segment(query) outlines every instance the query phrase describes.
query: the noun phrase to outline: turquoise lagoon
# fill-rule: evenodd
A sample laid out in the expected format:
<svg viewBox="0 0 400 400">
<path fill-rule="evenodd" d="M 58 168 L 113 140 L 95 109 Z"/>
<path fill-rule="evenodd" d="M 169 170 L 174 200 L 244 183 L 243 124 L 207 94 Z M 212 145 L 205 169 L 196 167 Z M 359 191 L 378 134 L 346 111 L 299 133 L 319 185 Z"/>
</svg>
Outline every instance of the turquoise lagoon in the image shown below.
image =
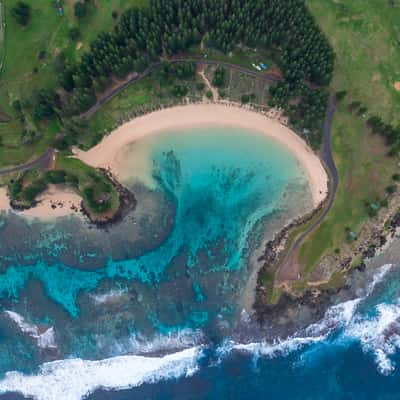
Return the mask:
<svg viewBox="0 0 400 400">
<path fill-rule="evenodd" d="M 0 226 L 0 294 L 3 312 L 0 318 L 0 373 L 12 370 L 32 371 L 45 361 L 70 357 L 97 359 L 129 353 L 144 353 L 194 345 L 208 337 L 225 337 L 233 327 L 241 311 L 250 274 L 257 265 L 257 258 L 264 242 L 293 217 L 312 208 L 311 194 L 304 170 L 288 150 L 260 133 L 231 127 L 203 126 L 182 131 L 170 131 L 151 136 L 131 145 L 125 152 L 126 185 L 132 188 L 138 199 L 138 208 L 119 225 L 110 227 L 105 232 L 93 229 L 76 217 L 60 219 L 53 223 L 26 221 L 18 216 L 2 215 Z M 54 334 L 54 346 L 41 347 L 35 334 L 24 329 L 4 311 L 11 311 L 23 318 L 25 323 L 38 329 L 37 336 L 51 328 Z"/>
</svg>

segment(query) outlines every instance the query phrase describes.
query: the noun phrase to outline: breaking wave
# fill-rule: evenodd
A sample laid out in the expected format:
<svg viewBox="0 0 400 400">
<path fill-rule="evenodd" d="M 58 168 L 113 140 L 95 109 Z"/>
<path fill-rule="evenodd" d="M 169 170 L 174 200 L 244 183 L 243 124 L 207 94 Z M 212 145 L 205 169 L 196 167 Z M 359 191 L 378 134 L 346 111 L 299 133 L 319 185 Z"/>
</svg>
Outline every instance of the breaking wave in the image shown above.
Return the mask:
<svg viewBox="0 0 400 400">
<path fill-rule="evenodd" d="M 38 400 L 53 400 L 57 399 L 70 400 L 79 400 L 92 393 L 97 389 L 126 389 L 138 386 L 144 383 L 153 383 L 165 379 L 178 378 L 184 376 L 191 376 L 198 369 L 198 361 L 201 356 L 201 347 L 195 347 L 175 353 L 166 355 L 162 357 L 122 356 L 96 361 L 91 361 L 79 359 L 69 359 L 46 363 L 41 366 L 38 375 L 25 375 L 19 372 L 8 372 L 0 383 L 0 393 L 13 392 L 20 393 L 25 396 L 32 396 Z"/>
<path fill-rule="evenodd" d="M 91 361 L 79 359 L 68 359 L 43 364 L 36 375 L 26 375 L 19 372 L 8 372 L 0 383 L 0 393 L 15 392 L 41 400 L 63 399 L 68 400 L 80 400 L 98 389 L 117 390 L 137 387 L 145 383 L 155 383 L 162 380 L 191 376 L 199 369 L 199 361 L 210 351 L 217 356 L 205 361 L 207 365 L 223 363 L 225 358 L 236 352 L 244 352 L 250 354 L 256 359 L 263 357 L 269 358 L 284 357 L 299 351 L 303 353 L 318 343 L 341 347 L 358 343 L 364 353 L 373 355 L 378 371 L 386 376 L 395 370 L 395 364 L 391 356 L 400 349 L 400 298 L 392 299 L 390 304 L 379 302 L 368 309 L 368 313 L 361 307 L 366 299 L 372 301 L 377 284 L 382 282 L 393 266 L 385 265 L 379 269 L 361 297 L 340 303 L 329 308 L 321 320 L 309 326 L 304 330 L 286 339 L 267 342 L 238 343 L 228 339 L 215 350 L 209 349 L 204 345 L 194 344 L 203 342 L 202 332 L 187 330 L 178 333 L 160 337 L 147 342 L 142 337 L 129 338 L 130 344 L 125 343 L 120 350 L 130 348 L 131 351 L 139 351 L 143 354 L 177 349 L 181 346 L 192 346 L 183 350 L 160 357 L 152 357 L 141 355 L 119 356 L 97 361 Z"/>
<path fill-rule="evenodd" d="M 307 346 L 320 342 L 329 341 L 329 345 L 336 345 L 341 346 L 355 342 L 359 343 L 365 354 L 373 354 L 378 370 L 382 374 L 387 375 L 394 371 L 395 363 L 390 358 L 400 347 L 400 298 L 394 300 L 393 304 L 378 303 L 366 314 L 359 311 L 359 306 L 372 295 L 377 285 L 383 281 L 386 276 L 392 269 L 392 264 L 388 264 L 381 267 L 375 274 L 362 297 L 340 303 L 329 308 L 322 319 L 318 322 L 310 325 L 304 330 L 284 340 L 278 339 L 272 342 L 265 342 L 241 344 L 229 341 L 217 351 L 221 357 L 228 355 L 232 350 L 249 352 L 257 358 L 261 356 L 271 358 L 281 356 L 286 356 L 291 353 L 302 349 Z"/>
</svg>

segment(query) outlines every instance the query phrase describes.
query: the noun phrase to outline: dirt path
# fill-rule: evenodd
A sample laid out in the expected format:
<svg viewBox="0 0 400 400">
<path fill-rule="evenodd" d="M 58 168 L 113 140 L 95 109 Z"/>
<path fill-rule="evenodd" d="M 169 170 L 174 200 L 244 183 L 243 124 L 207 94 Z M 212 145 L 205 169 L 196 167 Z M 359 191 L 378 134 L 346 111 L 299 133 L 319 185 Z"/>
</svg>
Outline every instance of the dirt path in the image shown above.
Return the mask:
<svg viewBox="0 0 400 400">
<path fill-rule="evenodd" d="M 113 87 L 109 90 L 99 96 L 97 102 L 87 111 L 81 114 L 80 117 L 87 119 L 89 118 L 101 108 L 101 106 L 109 101 L 123 90 L 132 84 L 141 80 L 148 76 L 162 66 L 162 62 L 155 62 L 149 66 L 140 74 L 133 73 Z M 164 59 L 163 62 L 173 63 L 186 62 L 191 62 L 196 64 L 199 66 L 216 65 L 220 65 L 225 67 L 234 69 L 247 75 L 273 82 L 278 82 L 280 79 L 275 74 L 255 71 L 235 64 L 212 60 L 206 60 L 202 58 L 179 56 L 168 59 Z"/>
<path fill-rule="evenodd" d="M 205 74 L 205 67 L 204 65 L 200 65 L 198 71 L 199 75 L 201 76 L 208 89 L 210 90 L 213 96 L 213 101 L 217 101 L 219 98 L 218 90 L 214 87 L 212 85 L 209 80 Z"/>
</svg>

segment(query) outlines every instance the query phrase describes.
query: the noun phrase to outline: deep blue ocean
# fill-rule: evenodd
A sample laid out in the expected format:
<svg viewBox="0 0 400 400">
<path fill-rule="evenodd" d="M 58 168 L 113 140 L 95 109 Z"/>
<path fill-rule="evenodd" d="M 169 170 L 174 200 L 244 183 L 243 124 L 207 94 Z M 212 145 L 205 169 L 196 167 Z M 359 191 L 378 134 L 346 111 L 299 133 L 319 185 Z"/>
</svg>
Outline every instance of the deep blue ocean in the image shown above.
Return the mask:
<svg viewBox="0 0 400 400">
<path fill-rule="evenodd" d="M 258 133 L 238 129 L 207 126 L 193 129 L 189 135 L 180 131 L 167 132 L 145 139 L 127 149 L 125 165 L 129 172 L 122 182 L 132 189 L 138 201 L 136 209 L 119 224 L 103 230 L 95 229 L 77 215 L 45 222 L 25 218 L 15 214 L 0 214 L 0 399 L 77 400 L 86 399 L 311 399 L 400 399 L 400 386 L 398 369 L 400 338 L 400 273 L 395 263 L 369 267 L 351 299 L 337 299 L 321 318 L 284 338 L 270 339 L 271 326 L 257 327 L 249 322 L 254 290 L 254 278 L 265 242 L 294 217 L 311 209 L 311 195 L 305 172 L 286 149 Z"/>
</svg>

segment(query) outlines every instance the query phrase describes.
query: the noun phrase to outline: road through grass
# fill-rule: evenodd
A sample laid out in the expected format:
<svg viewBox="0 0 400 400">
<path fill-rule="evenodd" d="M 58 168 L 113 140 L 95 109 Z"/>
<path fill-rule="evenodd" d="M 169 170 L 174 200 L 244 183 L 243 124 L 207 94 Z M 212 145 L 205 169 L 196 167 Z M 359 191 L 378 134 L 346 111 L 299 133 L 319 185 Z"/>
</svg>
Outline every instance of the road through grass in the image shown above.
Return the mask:
<svg viewBox="0 0 400 400">
<path fill-rule="evenodd" d="M 323 224 L 304 243 L 300 249 L 300 260 L 309 273 L 322 256 L 342 246 L 346 240 L 345 226 L 357 232 L 368 217 L 364 202 L 382 197 L 393 173 L 397 171 L 398 157 L 390 158 L 386 155 L 388 150 L 381 139 L 368 133 L 364 118 L 350 112 L 347 105 L 352 101 L 361 101 L 368 109 L 368 115 L 381 115 L 387 122 L 400 123 L 400 93 L 394 89 L 394 83 L 400 80 L 400 42 L 400 7 L 392 7 L 389 2 L 370 0 L 366 8 L 364 0 L 353 0 L 349 2 L 341 2 L 330 0 L 307 0 L 307 4 L 331 42 L 337 55 L 336 67 L 332 87 L 333 91 L 348 90 L 348 95 L 339 107 L 334 119 L 332 136 L 334 157 L 338 168 L 340 178 L 337 198 L 331 211 Z"/>
<path fill-rule="evenodd" d="M 62 51 L 69 60 L 74 60 L 80 57 L 88 47 L 91 41 L 102 31 L 109 31 L 116 22 L 112 15 L 112 11 L 117 10 L 119 14 L 131 6 L 146 6 L 148 0 L 109 0 L 99 1 L 90 5 L 88 14 L 79 22 L 74 15 L 72 1 L 63 1 L 64 9 L 64 16 L 60 17 L 53 1 L 45 0 L 28 1 L 31 7 L 31 16 L 29 24 L 25 27 L 18 25 L 11 14 L 12 7 L 16 4 L 18 0 L 7 0 L 7 4 L 5 16 L 7 23 L 7 32 L 4 45 L 0 42 L 0 61 L 5 49 L 8 51 L 4 61 L 4 67 L 0 77 L 0 109 L 14 119 L 7 123 L 0 123 L 0 167 L 4 166 L 17 165 L 43 153 L 53 142 L 54 137 L 60 129 L 54 121 L 47 126 L 43 124 L 39 125 L 32 121 L 28 113 L 24 113 L 25 122 L 12 106 L 14 100 L 27 100 L 35 88 L 52 87 L 57 86 L 57 75 L 54 69 L 54 59 Z M 25 130 L 33 130 L 39 133 L 34 143 L 24 144 L 23 134 Z M 68 35 L 69 30 L 75 26 L 79 27 L 80 32 L 79 47 L 77 42 L 70 39 Z"/>
</svg>

